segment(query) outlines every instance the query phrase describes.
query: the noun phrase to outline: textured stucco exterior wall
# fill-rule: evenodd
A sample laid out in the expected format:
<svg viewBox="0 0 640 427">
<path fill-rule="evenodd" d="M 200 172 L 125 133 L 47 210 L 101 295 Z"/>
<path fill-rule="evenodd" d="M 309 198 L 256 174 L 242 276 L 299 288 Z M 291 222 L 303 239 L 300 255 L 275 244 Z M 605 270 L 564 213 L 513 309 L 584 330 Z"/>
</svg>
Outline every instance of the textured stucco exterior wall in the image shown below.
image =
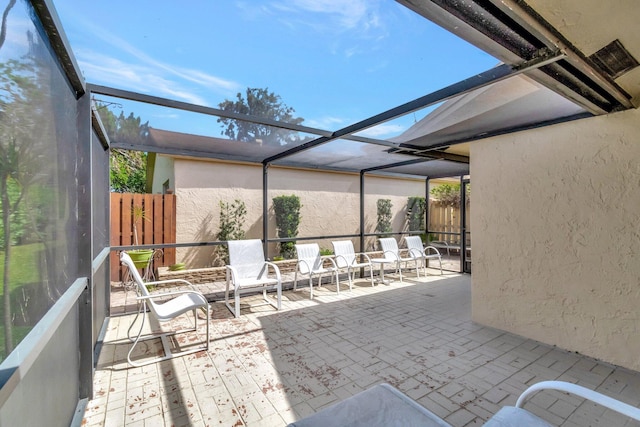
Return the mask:
<svg viewBox="0 0 640 427">
<path fill-rule="evenodd" d="M 495 138 L 471 144 L 473 258 L 472 297 L 473 319 L 478 322 L 640 371 L 640 310 L 640 146 L 640 112 L 634 110 Z"/>
<path fill-rule="evenodd" d="M 238 199 L 245 203 L 247 210 L 245 228 L 248 238 L 262 238 L 262 167 L 256 165 L 175 158 L 173 165 L 177 203 L 177 243 L 217 240 L 220 221 L 220 201 L 228 203 Z M 269 232 L 271 239 L 276 237 L 276 224 L 271 200 L 276 196 L 294 194 L 300 197 L 302 205 L 298 237 L 311 237 L 321 235 L 342 235 L 359 233 L 360 206 L 359 201 L 360 179 L 358 174 L 354 174 L 271 167 L 268 174 Z M 421 180 L 386 178 L 367 176 L 365 180 L 365 232 L 374 232 L 376 220 L 376 202 L 378 198 L 392 199 L 393 223 L 394 231 L 401 231 L 405 220 L 405 210 L 408 196 L 425 196 L 425 183 Z M 177 248 L 177 262 L 185 262 L 191 268 L 209 267 L 216 264 L 213 247 Z M 316 240 L 324 248 L 331 248 L 330 240 Z M 276 244 L 270 244 L 269 256 L 277 255 Z M 376 239 L 369 239 L 366 249 L 372 249 Z M 357 249 L 360 241 L 353 239 Z"/>
</svg>

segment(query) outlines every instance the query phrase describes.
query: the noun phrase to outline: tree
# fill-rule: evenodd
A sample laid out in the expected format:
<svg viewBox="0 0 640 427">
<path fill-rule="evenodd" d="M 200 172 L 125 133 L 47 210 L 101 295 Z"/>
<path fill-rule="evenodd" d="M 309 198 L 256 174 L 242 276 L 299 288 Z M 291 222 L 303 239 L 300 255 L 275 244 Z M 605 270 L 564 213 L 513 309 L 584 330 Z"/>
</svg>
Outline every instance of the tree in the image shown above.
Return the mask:
<svg viewBox="0 0 640 427">
<path fill-rule="evenodd" d="M 219 104 L 219 108 L 225 111 L 271 119 L 297 125 L 302 123 L 305 119 L 298 117 L 294 117 L 295 110 L 282 102 L 280 96 L 267 89 L 246 88 L 246 100 L 241 93 L 237 93 L 235 101 L 226 100 Z M 234 119 L 221 117 L 217 121 L 226 127 L 221 133 L 233 140 L 248 142 L 255 142 L 266 145 L 279 146 L 305 141 L 295 131 Z"/>
<path fill-rule="evenodd" d="M 438 185 L 431 189 L 430 193 L 436 201 L 446 206 L 453 206 L 455 207 L 460 205 L 460 183 L 450 184 L 446 183 Z M 466 196 L 468 202 L 470 193 L 470 185 L 467 185 L 466 190 Z"/>
<path fill-rule="evenodd" d="M 146 171 L 147 153 L 140 151 L 112 149 L 110 159 L 110 185 L 113 192 L 146 193 Z M 115 142 L 125 142 L 131 144 L 144 144 L 148 136 L 149 122 L 142 123 L 140 117 L 131 113 L 127 116 L 121 111 L 118 117 L 105 105 L 99 103 L 97 108 L 109 139 Z"/>
<path fill-rule="evenodd" d="M 44 136 L 52 130 L 46 125 L 47 121 L 42 119 L 44 105 L 43 94 L 48 93 L 45 76 L 41 76 L 37 64 L 26 59 L 22 61 L 10 60 L 0 63 L 0 205 L 2 220 L 2 240 L 4 253 L 3 296 L 3 316 L 5 347 L 5 356 L 13 350 L 13 342 L 10 273 L 12 246 L 22 227 L 14 229 L 13 227 L 25 221 L 19 217 L 21 203 L 25 200 L 29 188 L 46 176 L 47 160 L 42 153 L 46 151 L 41 146 L 48 139 Z M 4 42 L 4 23 L 9 9 L 5 9 L 0 38 Z"/>
</svg>

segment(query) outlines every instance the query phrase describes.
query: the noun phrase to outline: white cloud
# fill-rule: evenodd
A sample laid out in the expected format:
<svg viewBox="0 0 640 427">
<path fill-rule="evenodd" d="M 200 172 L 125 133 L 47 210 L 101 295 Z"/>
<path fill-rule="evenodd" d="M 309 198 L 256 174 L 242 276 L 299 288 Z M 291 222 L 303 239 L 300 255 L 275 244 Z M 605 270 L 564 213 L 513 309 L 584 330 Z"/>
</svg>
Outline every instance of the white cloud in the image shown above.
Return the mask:
<svg viewBox="0 0 640 427">
<path fill-rule="evenodd" d="M 405 130 L 404 126 L 396 124 L 384 124 L 384 123 L 357 133 L 357 135 L 375 138 L 395 136 L 401 133 Z"/>
<path fill-rule="evenodd" d="M 327 117 L 323 117 L 314 119 L 305 119 L 303 124 L 306 126 L 326 130 L 336 130 L 340 128 L 344 127 L 345 120 L 335 117 L 325 116 Z"/>
<path fill-rule="evenodd" d="M 199 105 L 207 105 L 206 100 L 178 83 L 158 75 L 154 69 L 136 64 L 129 64 L 117 59 L 87 51 L 81 50 L 78 62 L 80 67 L 86 75 L 91 76 L 91 82 L 111 85 L 125 89 L 143 93 L 152 93 L 156 96 L 167 97 Z"/>
<path fill-rule="evenodd" d="M 235 94 L 242 86 L 236 82 L 212 75 L 197 69 L 186 68 L 159 61 L 138 49 L 119 37 L 92 24 L 86 24 L 92 35 L 102 40 L 111 46 L 130 55 L 134 59 L 131 63 L 87 50 L 76 50 L 76 55 L 89 81 L 96 80 L 108 85 L 131 88 L 141 92 L 153 92 L 161 96 L 165 96 L 201 105 L 208 105 L 200 94 L 203 88 L 225 95 Z M 186 87 L 185 83 L 195 84 L 199 89 Z"/>
</svg>

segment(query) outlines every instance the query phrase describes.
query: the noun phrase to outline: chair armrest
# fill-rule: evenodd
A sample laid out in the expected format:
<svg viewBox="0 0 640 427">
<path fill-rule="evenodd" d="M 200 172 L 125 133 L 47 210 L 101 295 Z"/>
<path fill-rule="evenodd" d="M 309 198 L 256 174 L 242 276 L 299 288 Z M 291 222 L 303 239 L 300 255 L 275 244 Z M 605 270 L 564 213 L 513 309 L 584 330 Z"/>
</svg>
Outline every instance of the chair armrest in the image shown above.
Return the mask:
<svg viewBox="0 0 640 427">
<path fill-rule="evenodd" d="M 208 302 L 202 293 L 197 291 L 187 290 L 183 290 L 181 291 L 173 291 L 169 292 L 157 293 L 145 296 L 136 297 L 136 300 L 142 301 L 143 300 L 152 300 L 158 298 L 162 298 L 171 296 L 175 296 L 185 294 L 192 294 L 203 300 L 203 304 L 208 304 Z"/>
<path fill-rule="evenodd" d="M 351 265 L 350 264 L 347 260 L 343 255 L 336 255 L 335 257 L 336 265 L 338 264 L 338 260 L 342 259 L 344 261 L 344 265 L 347 267 Z M 343 268 L 345 267 L 340 267 Z"/>
<path fill-rule="evenodd" d="M 640 422 L 640 409 L 605 395 L 575 384 L 562 381 L 544 381 L 533 385 L 528 388 L 521 394 L 516 403 L 516 408 L 522 408 L 522 406 L 529 397 L 541 390 L 550 389 L 573 394 L 625 415 Z"/>
<path fill-rule="evenodd" d="M 425 256 L 425 254 L 423 250 L 420 250 L 416 248 L 412 248 L 407 250 L 410 257 L 415 258 L 421 258 Z"/>
<path fill-rule="evenodd" d="M 231 278 L 232 282 L 236 283 L 238 274 L 237 270 L 234 266 L 228 265 L 226 265 L 226 278 L 227 284 Z"/>
<path fill-rule="evenodd" d="M 371 263 L 371 259 L 369 255 L 363 252 L 359 252 L 361 253 L 355 253 L 356 257 L 362 257 L 362 256 L 366 259 L 368 263 Z"/>
<path fill-rule="evenodd" d="M 164 285 L 172 283 L 181 283 L 187 285 L 193 289 L 194 291 L 198 292 L 194 285 L 190 282 L 186 280 L 182 279 L 169 279 L 165 280 L 157 281 L 144 282 L 144 283 L 147 288 L 150 286 L 155 286 Z"/>
<path fill-rule="evenodd" d="M 337 269 L 337 266 L 333 255 L 329 255 L 325 256 L 321 256 L 321 259 L 323 262 L 328 260 L 334 266 L 331 268 Z"/>
<path fill-rule="evenodd" d="M 296 265 L 299 271 L 301 271 L 300 268 L 300 264 L 304 264 L 306 267 L 308 272 L 312 272 L 313 271 L 311 267 L 307 261 L 303 259 L 298 259 L 298 260 Z"/>
<path fill-rule="evenodd" d="M 383 252 L 383 256 L 386 260 L 388 254 L 392 255 L 391 256 L 390 258 L 394 259 L 395 261 L 399 261 L 400 259 L 399 254 L 395 253 L 397 252 L 389 251 L 385 251 Z"/>
<path fill-rule="evenodd" d="M 265 261 L 265 265 L 273 268 L 275 275 L 276 273 L 276 279 L 279 281 L 277 282 L 281 282 L 281 275 L 279 267 L 275 264 L 269 261 Z"/>
<path fill-rule="evenodd" d="M 430 245 L 430 246 L 425 247 L 425 254 L 428 255 L 429 255 L 429 250 L 431 250 L 435 252 L 434 256 L 436 253 L 439 257 L 441 255 L 439 251 L 436 247 Z"/>
</svg>

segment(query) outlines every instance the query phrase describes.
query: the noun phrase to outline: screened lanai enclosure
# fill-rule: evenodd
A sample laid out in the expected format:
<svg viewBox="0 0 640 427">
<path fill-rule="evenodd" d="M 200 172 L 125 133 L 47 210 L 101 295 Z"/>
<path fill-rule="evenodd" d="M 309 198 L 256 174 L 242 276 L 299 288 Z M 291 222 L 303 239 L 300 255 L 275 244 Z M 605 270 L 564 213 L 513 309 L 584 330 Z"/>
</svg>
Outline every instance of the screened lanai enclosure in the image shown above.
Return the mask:
<svg viewBox="0 0 640 427">
<path fill-rule="evenodd" d="M 628 224 L 637 224 L 637 146 L 640 40 L 635 31 L 636 3 L 620 1 L 606 6 L 574 0 L 557 4 L 543 0 L 401 0 L 387 3 L 409 26 L 438 25 L 444 36 L 459 39 L 461 52 L 481 54 L 488 67 L 451 70 L 451 79 L 434 88 L 427 85 L 429 66 L 412 77 L 413 92 L 382 103 L 378 110 L 336 126 L 279 120 L 255 112 L 241 113 L 130 87 L 114 87 L 86 80 L 81 70 L 108 65 L 79 62 L 64 27 L 79 19 L 98 23 L 101 16 L 80 17 L 67 2 L 24 0 L 4 4 L 0 37 L 0 168 L 1 252 L 3 277 L 2 332 L 0 344 L 0 425 L 79 425 L 87 401 L 95 397 L 92 381 L 110 311 L 110 265 L 113 252 L 131 247 L 110 244 L 109 159 L 112 148 L 141 151 L 155 157 L 159 182 L 148 183 L 153 192 L 179 191 L 176 162 L 213 162 L 232 170 L 252 169 L 240 182 L 251 189 L 254 217 L 251 234 L 262 239 L 268 256 L 275 256 L 274 246 L 283 242 L 349 238 L 366 251 L 380 235 L 422 234 L 452 260 L 451 270 L 470 272 L 473 246 L 474 320 L 637 370 L 640 364 L 610 349 L 628 346 L 628 354 L 637 354 L 640 343 L 628 334 L 638 322 L 632 307 L 638 292 L 626 288 L 637 269 L 632 261 L 640 249 L 636 229 L 629 231 Z M 306 189 L 347 190 L 346 207 L 333 226 L 306 230 L 296 238 L 279 238 L 270 211 L 272 197 Z M 436 208 L 427 203 L 424 222 L 410 230 L 401 217 L 390 231 L 375 230 L 373 204 L 387 194 L 428 198 L 439 182 L 461 184 L 455 230 L 432 227 L 429 212 Z M 110 137 L 101 108 L 135 112 L 149 126 L 143 135 Z M 171 244 L 144 243 L 145 247 L 181 249 L 221 245 L 212 235 L 194 233 Z M 621 255 L 617 270 L 601 267 L 602 246 Z M 531 281 L 542 265 L 552 270 L 543 280 L 554 289 L 545 294 Z M 187 164 L 183 189 L 203 187 L 192 163 Z M 369 88 L 373 99 L 392 95 L 377 95 L 383 85 L 394 89 L 394 82 L 383 79 Z M 174 159 L 172 179 L 161 179 L 162 159 Z M 241 135 L 221 133 L 221 125 L 260 130 Z M 337 212 L 320 207 L 319 222 L 330 223 Z M 227 37 L 219 42 L 231 50 L 243 50 Z M 307 97 L 319 97 L 310 76 Z M 558 322 L 546 307 L 554 306 L 561 311 Z M 586 324 L 595 325 L 593 332 L 582 334 Z M 446 66 L 437 57 L 430 66 Z M 559 243 L 552 234 L 568 234 Z M 622 195 L 607 193 L 608 184 Z M 153 9 L 145 19 L 153 23 Z M 625 289 L 609 289 L 608 282 Z"/>
</svg>

